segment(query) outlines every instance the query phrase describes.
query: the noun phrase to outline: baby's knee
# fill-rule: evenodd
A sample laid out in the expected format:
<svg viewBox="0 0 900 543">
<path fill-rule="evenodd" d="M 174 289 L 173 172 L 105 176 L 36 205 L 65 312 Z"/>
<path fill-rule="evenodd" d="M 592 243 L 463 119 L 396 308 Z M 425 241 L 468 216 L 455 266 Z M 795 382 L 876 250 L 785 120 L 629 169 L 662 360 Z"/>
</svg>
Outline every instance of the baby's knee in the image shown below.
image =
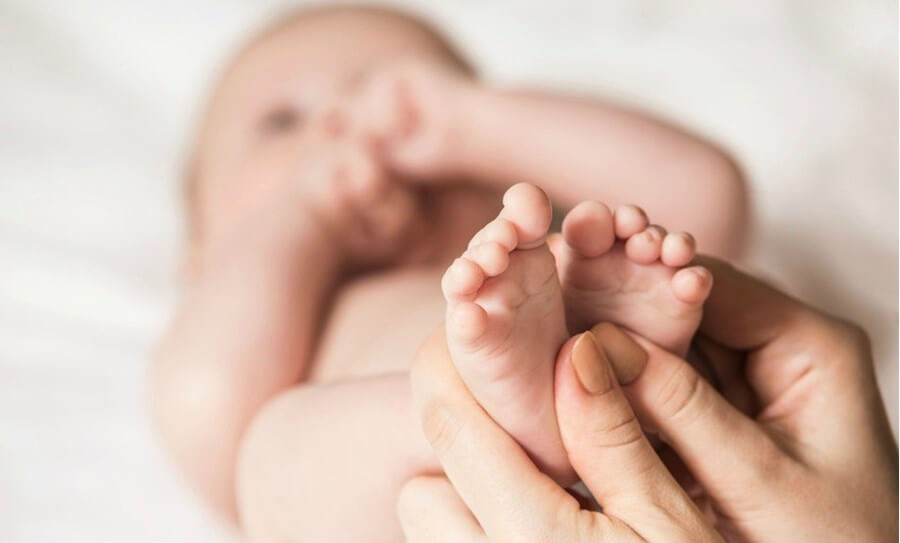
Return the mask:
<svg viewBox="0 0 900 543">
<path fill-rule="evenodd" d="M 225 375 L 218 374 L 205 367 L 196 367 L 189 363 L 161 357 L 155 361 L 150 381 L 149 397 L 151 404 L 151 413 L 159 431 L 165 440 L 185 440 L 194 442 L 210 434 L 220 435 L 234 433 L 233 428 L 245 417 L 241 412 L 241 388 L 227 379 Z"/>
<path fill-rule="evenodd" d="M 299 442 L 298 426 L 308 413 L 304 407 L 304 391 L 300 388 L 294 388 L 273 397 L 259 409 L 247 426 L 238 448 L 235 469 L 235 501 L 242 529 L 250 541 L 270 541 L 295 540 L 298 534 L 292 533 L 303 516 L 311 513 L 308 507 L 300 507 L 289 519 L 284 516 L 283 503 L 273 504 L 273 499 L 277 500 L 284 497 L 282 489 L 285 478 L 290 478 L 297 485 L 303 485 L 312 474 L 310 470 L 318 472 L 322 469 L 321 465 L 307 465 L 300 454 L 304 449 L 302 438 Z"/>
<path fill-rule="evenodd" d="M 718 190 L 713 191 L 713 195 L 721 199 L 722 203 L 745 204 L 747 199 L 747 185 L 745 176 L 742 168 L 738 162 L 729 152 L 722 148 L 714 145 L 706 145 L 704 152 L 700 153 L 697 163 L 697 169 L 699 174 Z"/>
<path fill-rule="evenodd" d="M 180 473 L 214 508 L 232 519 L 237 518 L 234 503 L 233 477 L 238 441 L 252 413 L 248 413 L 245 407 L 247 402 L 242 397 L 242 388 L 205 368 L 194 368 L 189 364 L 177 363 L 173 360 L 158 359 L 153 366 L 148 393 L 150 412 L 156 432 Z"/>
</svg>

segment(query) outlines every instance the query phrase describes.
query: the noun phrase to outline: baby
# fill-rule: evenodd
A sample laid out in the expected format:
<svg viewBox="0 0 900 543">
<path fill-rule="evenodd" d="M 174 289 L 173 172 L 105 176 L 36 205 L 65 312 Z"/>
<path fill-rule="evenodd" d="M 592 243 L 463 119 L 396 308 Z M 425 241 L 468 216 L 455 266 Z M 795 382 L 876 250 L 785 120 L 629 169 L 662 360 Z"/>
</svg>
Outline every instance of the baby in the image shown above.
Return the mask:
<svg viewBox="0 0 900 543">
<path fill-rule="evenodd" d="M 402 539 L 393 511 L 397 490 L 412 476 L 440 470 L 411 411 L 407 369 L 417 348 L 444 320 L 449 349 L 462 377 L 485 410 L 525 447 L 543 470 L 562 483 L 575 482 L 556 428 L 552 391 L 553 362 L 563 341 L 599 321 L 613 321 L 673 351 L 684 354 L 699 323 L 712 278 L 704 268 L 693 266 L 694 238 L 650 224 L 644 210 L 625 203 L 637 201 L 662 225 L 693 232 L 706 252 L 732 258 L 740 251 L 746 212 L 744 184 L 735 165 L 714 146 L 655 119 L 589 99 L 491 89 L 479 83 L 468 63 L 430 27 L 408 16 L 376 8 L 330 7 L 301 12 L 268 29 L 240 53 L 217 86 L 196 141 L 187 189 L 190 236 L 186 265 L 187 287 L 177 316 L 151 369 L 150 398 L 155 425 L 180 470 L 205 499 L 239 523 L 252 540 L 395 541 Z M 548 196 L 568 211 L 560 235 L 548 236 L 553 214 Z"/>
</svg>

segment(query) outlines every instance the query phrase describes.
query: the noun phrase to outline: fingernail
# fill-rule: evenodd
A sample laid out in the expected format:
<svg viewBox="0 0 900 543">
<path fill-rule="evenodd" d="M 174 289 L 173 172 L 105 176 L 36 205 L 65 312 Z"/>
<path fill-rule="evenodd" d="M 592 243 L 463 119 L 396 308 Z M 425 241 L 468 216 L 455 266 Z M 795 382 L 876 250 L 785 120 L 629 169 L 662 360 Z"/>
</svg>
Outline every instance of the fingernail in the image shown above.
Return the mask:
<svg viewBox="0 0 900 543">
<path fill-rule="evenodd" d="M 610 373 L 607 367 L 608 362 L 603 352 L 599 349 L 592 333 L 590 331 L 582 334 L 573 346 L 572 361 L 576 376 L 584 388 L 591 394 L 597 394 L 608 391 L 612 386 Z"/>
<path fill-rule="evenodd" d="M 646 366 L 647 356 L 646 352 L 623 331 L 611 323 L 600 323 L 592 328 L 591 332 L 595 335 L 597 342 L 602 348 L 612 367 L 618 381 L 622 385 L 627 385 L 636 380 Z"/>
</svg>

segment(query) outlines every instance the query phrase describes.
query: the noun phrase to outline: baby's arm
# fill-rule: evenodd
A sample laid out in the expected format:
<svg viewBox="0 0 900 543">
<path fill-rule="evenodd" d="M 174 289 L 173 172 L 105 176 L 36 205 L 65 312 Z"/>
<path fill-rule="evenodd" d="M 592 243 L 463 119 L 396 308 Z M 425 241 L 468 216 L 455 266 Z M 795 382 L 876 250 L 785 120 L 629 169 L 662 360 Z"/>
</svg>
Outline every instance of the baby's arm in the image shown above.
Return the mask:
<svg viewBox="0 0 900 543">
<path fill-rule="evenodd" d="M 507 184 L 514 180 L 541 184 L 561 205 L 569 207 L 584 199 L 599 199 L 609 204 L 638 203 L 655 219 L 675 229 L 693 232 L 706 252 L 726 256 L 736 256 L 742 245 L 747 214 L 746 190 L 740 170 L 722 150 L 675 127 L 641 114 L 595 101 L 532 93 L 481 91 L 460 118 L 466 135 L 459 156 L 461 171 L 469 177 Z"/>
<path fill-rule="evenodd" d="M 250 419 L 266 400 L 300 380 L 315 342 L 323 310 L 339 271 L 334 250 L 306 216 L 295 208 L 283 213 L 267 213 L 251 228 L 242 230 L 204 268 L 201 279 L 187 293 L 175 321 L 160 350 L 151 370 L 150 389 L 151 412 L 157 429 L 182 473 L 218 509 L 235 519 L 234 473 L 237 445 Z"/>
<path fill-rule="evenodd" d="M 400 487 L 415 475 L 439 472 L 439 467 L 413 413 L 408 373 L 400 373 L 338 383 L 299 385 L 283 392 L 266 404 L 250 425 L 240 451 L 237 473 L 237 495 L 242 527 L 252 541 L 307 541 L 392 543 L 403 540 L 394 507 Z"/>
<path fill-rule="evenodd" d="M 705 252 L 728 257 L 738 256 L 743 244 L 748 212 L 746 187 L 740 169 L 722 149 L 676 127 L 649 116 L 594 100 L 534 92 L 497 91 L 427 65 L 401 67 L 375 78 L 367 93 L 369 101 L 380 102 L 380 111 L 396 108 L 396 120 L 389 123 L 381 112 L 372 123 L 385 139 L 387 155 L 398 170 L 413 178 L 463 178 L 493 185 L 501 190 L 518 181 L 541 185 L 557 203 L 568 208 L 585 199 L 597 199 L 614 206 L 624 203 L 637 203 L 662 223 L 674 229 L 693 232 Z M 393 85 L 394 93 L 383 90 Z"/>
</svg>

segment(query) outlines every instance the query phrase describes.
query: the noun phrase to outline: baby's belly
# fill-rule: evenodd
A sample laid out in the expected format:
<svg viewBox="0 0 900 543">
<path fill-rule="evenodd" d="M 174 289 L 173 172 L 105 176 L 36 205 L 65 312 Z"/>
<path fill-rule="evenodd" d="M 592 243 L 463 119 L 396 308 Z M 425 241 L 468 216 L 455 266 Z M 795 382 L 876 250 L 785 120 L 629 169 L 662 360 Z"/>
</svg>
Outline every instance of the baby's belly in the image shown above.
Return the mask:
<svg viewBox="0 0 900 543">
<path fill-rule="evenodd" d="M 392 270 L 358 278 L 340 288 L 323 329 L 318 350 L 313 363 L 310 378 L 315 381 L 328 381 L 365 376 L 408 369 L 416 350 L 444 319 L 444 303 L 440 289 L 440 279 L 443 269 L 431 268 L 410 268 Z"/>
</svg>

